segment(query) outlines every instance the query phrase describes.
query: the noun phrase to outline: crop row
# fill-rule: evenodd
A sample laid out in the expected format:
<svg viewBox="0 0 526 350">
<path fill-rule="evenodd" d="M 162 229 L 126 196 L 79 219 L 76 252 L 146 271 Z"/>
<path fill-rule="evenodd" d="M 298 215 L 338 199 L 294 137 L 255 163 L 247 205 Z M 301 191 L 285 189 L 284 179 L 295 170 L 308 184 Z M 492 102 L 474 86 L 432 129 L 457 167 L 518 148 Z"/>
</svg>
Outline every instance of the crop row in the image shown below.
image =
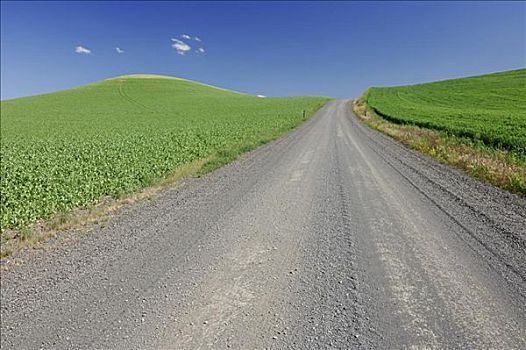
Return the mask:
<svg viewBox="0 0 526 350">
<path fill-rule="evenodd" d="M 289 98 L 262 99 L 230 93 L 219 93 L 218 90 L 176 81 L 156 81 L 126 80 L 127 98 L 120 96 L 122 82 L 110 81 L 60 93 L 2 102 L 2 135 L 1 146 L 2 160 L 0 170 L 1 191 L 0 222 L 2 229 L 22 227 L 42 218 L 47 218 L 56 213 L 92 204 L 105 196 L 117 197 L 150 184 L 168 174 L 177 166 L 212 155 L 222 149 L 278 135 L 295 126 L 303 120 L 303 111 L 311 113 L 327 100 L 323 98 Z M 144 107 L 129 101 L 129 97 L 139 101 Z M 163 95 L 154 91 L 169 92 Z"/>
<path fill-rule="evenodd" d="M 526 89 L 526 70 L 513 71 L 471 78 L 467 78 L 427 84 L 387 88 L 370 88 L 365 96 L 368 105 L 384 118 L 399 123 L 406 123 L 447 132 L 456 136 L 465 137 L 494 147 L 506 149 L 522 154 L 526 154 Z"/>
</svg>

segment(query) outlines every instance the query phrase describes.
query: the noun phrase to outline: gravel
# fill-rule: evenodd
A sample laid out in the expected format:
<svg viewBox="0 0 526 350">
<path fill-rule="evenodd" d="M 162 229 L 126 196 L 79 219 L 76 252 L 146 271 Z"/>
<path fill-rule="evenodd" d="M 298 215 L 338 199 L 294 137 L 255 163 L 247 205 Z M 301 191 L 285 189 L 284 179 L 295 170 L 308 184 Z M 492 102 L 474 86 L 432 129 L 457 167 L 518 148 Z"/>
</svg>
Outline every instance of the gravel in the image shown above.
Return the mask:
<svg viewBox="0 0 526 350">
<path fill-rule="evenodd" d="M 287 136 L 247 154 L 235 162 L 201 178 L 186 180 L 180 187 L 167 189 L 153 200 L 141 202 L 121 210 L 105 227 L 98 227 L 88 233 L 70 232 L 49 248 L 22 253 L 17 259 L 21 265 L 7 264 L 1 278 L 1 349 L 263 349 L 488 348 L 526 348 L 526 201 L 461 174 L 361 125 L 350 111 L 348 101 L 332 101 L 322 108 L 317 115 Z"/>
</svg>

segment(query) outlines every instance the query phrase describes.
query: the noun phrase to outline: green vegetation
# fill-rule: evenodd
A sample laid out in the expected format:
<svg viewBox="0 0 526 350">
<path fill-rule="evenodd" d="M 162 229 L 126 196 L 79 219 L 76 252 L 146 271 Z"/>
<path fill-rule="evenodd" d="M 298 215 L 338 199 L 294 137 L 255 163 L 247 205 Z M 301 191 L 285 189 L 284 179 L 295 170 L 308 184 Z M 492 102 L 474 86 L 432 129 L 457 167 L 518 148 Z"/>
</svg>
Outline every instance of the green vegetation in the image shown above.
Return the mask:
<svg viewBox="0 0 526 350">
<path fill-rule="evenodd" d="M 521 157 L 526 156 L 526 69 L 516 70 L 473 77 L 449 80 L 417 85 L 396 87 L 370 88 L 363 97 L 367 106 L 383 118 L 396 123 L 416 125 L 425 128 L 433 129 L 445 132 L 450 135 L 466 138 L 499 149 L 509 150 Z"/>
<path fill-rule="evenodd" d="M 439 161 L 456 167 L 468 174 L 519 195 L 526 195 L 526 69 L 517 70 L 472 77 L 409 86 L 378 88 L 371 88 L 360 98 L 353 102 L 353 110 L 366 124 L 400 141 L 409 147 L 429 155 Z"/>
<path fill-rule="evenodd" d="M 328 100 L 321 97 L 259 98 L 176 78 L 136 75 L 114 78 L 70 90 L 1 102 L 1 192 L 0 225 L 2 229 L 20 229 L 40 219 L 47 219 L 58 213 L 64 213 L 74 208 L 92 205 L 105 196 L 117 198 L 163 179 L 178 167 L 200 159 L 208 159 L 203 171 L 208 171 L 233 159 L 240 153 L 279 136 L 304 121 L 304 110 L 308 117 Z"/>
</svg>

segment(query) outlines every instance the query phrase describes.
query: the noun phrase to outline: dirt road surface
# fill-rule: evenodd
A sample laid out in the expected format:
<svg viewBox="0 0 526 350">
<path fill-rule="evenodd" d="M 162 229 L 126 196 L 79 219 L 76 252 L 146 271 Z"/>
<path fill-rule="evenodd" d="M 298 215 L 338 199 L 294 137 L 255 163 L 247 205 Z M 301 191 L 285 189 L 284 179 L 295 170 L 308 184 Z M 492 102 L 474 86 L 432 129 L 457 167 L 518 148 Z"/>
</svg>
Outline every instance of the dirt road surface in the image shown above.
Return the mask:
<svg viewBox="0 0 526 350">
<path fill-rule="evenodd" d="M 446 349 L 526 349 L 526 201 L 460 174 L 455 170 L 439 164 L 360 124 L 350 111 L 349 101 L 328 102 L 312 119 L 282 139 L 242 156 L 239 160 L 207 176 L 189 180 L 154 199 L 124 209 L 106 226 L 62 243 L 47 252 L 38 251 L 23 255 L 24 264 L 2 271 L 1 302 L 1 349 Z"/>
</svg>

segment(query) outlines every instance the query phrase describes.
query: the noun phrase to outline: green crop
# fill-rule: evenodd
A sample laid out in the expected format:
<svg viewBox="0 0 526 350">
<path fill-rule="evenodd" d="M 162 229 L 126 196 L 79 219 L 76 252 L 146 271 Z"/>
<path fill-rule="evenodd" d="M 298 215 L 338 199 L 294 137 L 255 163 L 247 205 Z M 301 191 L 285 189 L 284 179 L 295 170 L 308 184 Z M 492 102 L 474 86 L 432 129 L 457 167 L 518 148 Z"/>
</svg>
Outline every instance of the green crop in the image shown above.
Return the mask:
<svg viewBox="0 0 526 350">
<path fill-rule="evenodd" d="M 364 96 L 369 107 L 373 108 L 379 115 L 393 122 L 413 124 L 419 126 L 443 131 L 456 136 L 469 138 L 477 142 L 481 142 L 492 147 L 510 150 L 522 156 L 526 154 L 526 69 L 522 69 L 492 74 L 409 86 L 377 88 L 371 88 Z"/>
<path fill-rule="evenodd" d="M 322 97 L 262 98 L 220 89 L 185 80 L 151 76 L 127 76 L 107 80 L 77 88 L 54 93 L 5 101 L 1 101 L 1 192 L 0 225 L 2 229 L 23 227 L 39 219 L 49 218 L 53 214 L 92 204 L 106 196 L 117 197 L 148 185 L 167 175 L 178 166 L 199 159 L 207 158 L 223 150 L 268 140 L 293 128 L 302 121 L 304 110 L 308 116 L 328 100 Z"/>
</svg>

